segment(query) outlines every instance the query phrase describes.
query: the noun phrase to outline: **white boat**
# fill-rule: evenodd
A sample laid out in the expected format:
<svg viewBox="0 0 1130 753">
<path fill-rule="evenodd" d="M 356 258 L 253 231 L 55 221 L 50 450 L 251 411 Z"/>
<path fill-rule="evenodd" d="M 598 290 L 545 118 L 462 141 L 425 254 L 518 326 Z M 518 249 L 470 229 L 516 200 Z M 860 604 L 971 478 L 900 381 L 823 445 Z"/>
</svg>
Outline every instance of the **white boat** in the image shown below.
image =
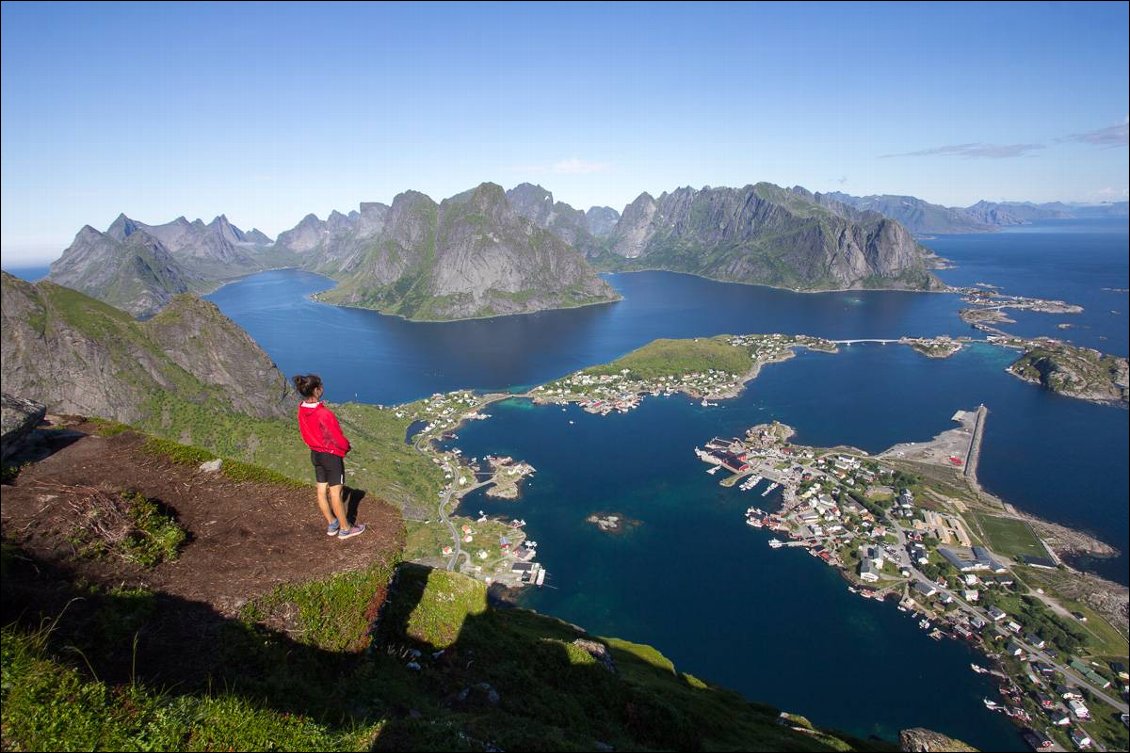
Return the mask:
<svg viewBox="0 0 1130 753">
<path fill-rule="evenodd" d="M 975 673 L 982 674 L 986 673 L 990 671 L 974 663 L 971 663 L 971 668 Z"/>
<path fill-rule="evenodd" d="M 852 586 L 848 586 L 847 589 L 850 593 L 854 594 L 858 594 L 858 590 Z"/>
<path fill-rule="evenodd" d="M 768 543 L 770 547 L 775 549 L 784 546 L 784 543 L 774 537 L 773 539 L 770 539 Z"/>
<path fill-rule="evenodd" d="M 766 496 L 779 486 L 779 483 L 773 482 L 762 492 L 761 496 L 765 497 Z"/>
<path fill-rule="evenodd" d="M 721 466 L 714 466 L 709 469 L 706 472 L 711 475 L 715 474 L 720 467 Z"/>
</svg>

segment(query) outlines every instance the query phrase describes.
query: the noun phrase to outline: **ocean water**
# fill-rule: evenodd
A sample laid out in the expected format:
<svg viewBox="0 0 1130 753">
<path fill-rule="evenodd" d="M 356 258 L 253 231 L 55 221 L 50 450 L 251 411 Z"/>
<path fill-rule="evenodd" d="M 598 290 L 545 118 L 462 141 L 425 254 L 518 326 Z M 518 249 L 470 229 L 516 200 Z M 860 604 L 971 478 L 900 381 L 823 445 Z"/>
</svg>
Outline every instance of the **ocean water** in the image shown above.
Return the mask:
<svg viewBox="0 0 1130 753">
<path fill-rule="evenodd" d="M 955 264 L 954 268 L 939 272 L 939 277 L 951 285 L 968 286 L 983 282 L 1000 285 L 1004 293 L 1061 300 L 1083 306 L 1083 313 L 1057 315 L 1018 311 L 1006 311 L 1017 322 L 1002 329 L 1023 336 L 1050 335 L 1116 355 L 1127 356 L 1130 313 L 1127 290 L 1130 286 L 1130 243 L 1126 219 L 1109 220 L 1063 220 L 1014 228 L 998 233 L 940 236 L 924 241 L 925 245 Z M 1058 324 L 1071 325 L 1062 330 Z"/>
<path fill-rule="evenodd" d="M 774 409 L 776 394 L 755 389 L 735 400 L 707 409 L 683 397 L 646 398 L 640 408 L 627 415 L 593 416 L 578 409 L 505 403 L 491 406 L 492 419 L 466 426 L 454 443 L 471 457 L 500 452 L 530 461 L 537 469 L 518 501 L 491 500 L 479 491 L 464 499 L 461 512 L 525 518 L 527 535 L 538 542 L 539 560 L 549 571 L 548 586 L 525 592 L 522 605 L 580 624 L 595 634 L 624 637 L 656 646 L 682 670 L 806 716 L 818 724 L 890 739 L 907 726 L 927 726 L 989 750 L 1022 749 L 1015 730 L 1003 717 L 986 712 L 981 698 L 995 696 L 994 685 L 968 668 L 978 658 L 964 643 L 934 641 L 891 604 L 881 604 L 850 594 L 836 571 L 798 549 L 773 550 L 766 545 L 772 533 L 744 525 L 744 510 L 751 505 L 772 509 L 779 505 L 779 492 L 761 498 L 766 481 L 751 492 L 722 488 L 692 450 L 716 434 L 727 437 L 759 422 L 789 416 Z M 603 533 L 584 519 L 593 513 L 617 513 L 633 522 L 622 534 Z M 780 373 L 786 382 L 807 371 L 806 364 L 791 362 L 766 368 Z M 939 430 L 947 427 L 948 415 L 936 417 Z"/>
<path fill-rule="evenodd" d="M 480 495 L 465 499 L 465 510 L 524 517 L 551 574 L 551 587 L 528 594 L 531 606 L 603 633 L 654 644 L 682 669 L 830 725 L 888 738 L 905 726 L 926 726 L 955 735 L 985 749 L 1018 749 L 1019 740 L 1008 721 L 985 711 L 979 699 L 993 688 L 967 668 L 974 655 L 955 642 L 935 643 L 894 608 L 851 596 L 836 572 L 800 551 L 768 549 L 768 534 L 744 526 L 742 511 L 772 499 L 720 488 L 691 450 L 714 435 L 730 435 L 775 418 L 798 428 L 797 442 L 817 445 L 850 444 L 869 451 L 930 437 L 949 426 L 952 411 L 985 403 L 989 409 L 979 476 L 988 490 L 1032 513 L 1092 532 L 1122 551 L 1119 558 L 1090 563 L 1097 572 L 1126 584 L 1128 577 L 1128 412 L 1053 395 L 1003 373 L 1012 354 L 990 346 L 974 346 L 945 361 L 930 360 L 902 346 L 854 345 L 835 355 L 808 353 L 766 368 L 740 397 L 707 410 L 683 398 L 649 399 L 631 415 L 597 418 L 573 408 L 532 408 L 527 402 L 494 406 L 494 419 L 462 428 L 457 444 L 470 455 L 501 452 L 531 461 L 539 469 L 520 502 L 493 502 Z M 958 319 L 961 302 L 953 295 L 892 292 L 797 293 L 657 272 L 607 276 L 624 300 L 590 308 L 465 322 L 428 324 L 315 303 L 308 296 L 334 283 L 316 275 L 286 269 L 254 275 L 225 286 L 208 297 L 257 341 L 287 375 L 314 371 L 325 378 L 329 400 L 392 404 L 458 388 L 518 390 L 621 355 L 654 339 L 752 332 L 804 333 L 840 339 L 976 333 Z M 1051 335 L 1120 355 L 1127 354 L 1127 223 L 1091 221 L 1054 223 L 986 235 L 937 237 L 925 243 L 956 265 L 938 275 L 951 284 L 993 283 L 1008 293 L 1056 298 L 1085 306 L 1083 315 L 1014 314 L 1017 323 L 1002 328 L 1023 335 Z M 620 536 L 605 535 L 583 520 L 591 512 L 622 512 L 640 523 Z"/>
<path fill-rule="evenodd" d="M 36 282 L 46 277 L 50 270 L 50 265 L 32 265 L 10 266 L 6 264 L 2 267 L 6 271 L 21 279 L 31 282 Z"/>
</svg>

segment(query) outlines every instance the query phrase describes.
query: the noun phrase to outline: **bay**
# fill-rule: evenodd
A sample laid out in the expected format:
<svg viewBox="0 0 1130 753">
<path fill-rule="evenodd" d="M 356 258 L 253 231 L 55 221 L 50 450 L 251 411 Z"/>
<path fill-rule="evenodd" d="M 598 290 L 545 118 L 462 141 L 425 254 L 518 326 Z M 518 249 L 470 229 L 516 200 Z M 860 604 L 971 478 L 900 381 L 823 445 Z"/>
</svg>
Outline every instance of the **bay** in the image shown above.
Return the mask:
<svg viewBox="0 0 1130 753">
<path fill-rule="evenodd" d="M 464 427 L 455 443 L 468 455 L 509 454 L 532 463 L 538 469 L 518 502 L 494 501 L 477 491 L 462 502 L 461 513 L 523 517 L 529 537 L 538 542 L 539 560 L 549 571 L 548 587 L 524 592 L 521 604 L 581 625 L 595 634 L 620 636 L 656 646 L 682 670 L 811 718 L 817 724 L 893 740 L 901 728 L 924 725 L 990 750 L 1017 750 L 1021 744 L 1011 723 L 985 710 L 981 699 L 996 694 L 992 683 L 968 669 L 979 657 L 963 644 L 934 641 L 890 604 L 881 604 L 850 594 L 838 573 L 801 550 L 768 548 L 769 533 L 744 525 L 746 506 L 776 507 L 780 494 L 760 497 L 764 482 L 753 493 L 722 488 L 691 449 L 716 434 L 729 437 L 755 423 L 789 415 L 775 410 L 778 394 L 753 388 L 739 398 L 708 409 L 682 397 L 646 398 L 640 408 L 625 416 L 598 417 L 578 410 L 509 401 L 492 407 L 493 419 Z M 634 522 L 621 534 L 603 533 L 584 519 L 596 512 L 618 514 Z M 792 362 L 766 368 L 791 384 L 810 365 Z M 866 361 L 883 354 L 859 351 Z"/>
<path fill-rule="evenodd" d="M 495 406 L 493 419 L 463 428 L 458 445 L 471 455 L 498 451 L 530 461 L 540 470 L 519 503 L 492 503 L 480 496 L 465 499 L 466 510 L 518 514 L 541 545 L 553 587 L 528 594 L 531 606 L 604 633 L 653 644 L 685 670 L 810 717 L 818 723 L 890 739 L 899 728 L 921 725 L 952 734 L 985 749 L 1016 749 L 1020 742 L 1008 721 L 985 711 L 979 700 L 993 689 L 968 669 L 971 651 L 955 642 L 936 643 L 891 607 L 852 597 L 834 571 L 797 550 L 770 551 L 765 535 L 744 525 L 741 514 L 752 497 L 717 487 L 690 450 L 713 435 L 740 433 L 750 425 L 777 418 L 799 428 L 798 442 L 819 445 L 846 443 L 873 452 L 900 441 L 919 441 L 949 427 L 952 411 L 984 402 L 990 409 L 979 476 L 989 490 L 1025 510 L 1094 532 L 1124 552 L 1127 547 L 1127 412 L 1052 395 L 1002 372 L 1013 355 L 989 346 L 974 346 L 945 361 L 929 360 L 901 346 L 855 345 L 836 355 L 805 353 L 788 363 L 771 366 L 737 399 L 707 410 L 682 398 L 647 400 L 634 414 L 599 419 L 574 409 L 530 408 L 529 403 Z M 397 403 L 456 388 L 519 390 L 619 356 L 656 338 L 754 332 L 804 333 L 840 339 L 972 333 L 959 319 L 957 296 L 878 291 L 804 294 L 657 272 L 606 276 L 625 299 L 599 307 L 445 324 L 413 323 L 367 311 L 324 306 L 308 296 L 334 283 L 312 274 L 283 270 L 251 276 L 208 297 L 258 341 L 286 374 L 320 372 L 333 401 Z M 939 275 L 951 284 L 994 283 L 1009 293 L 1064 299 L 1087 308 L 1071 329 L 1059 330 L 1067 315 L 1018 315 L 1008 331 L 1057 336 L 1119 354 L 1128 351 L 1125 319 L 1109 312 L 1127 307 L 1103 302 L 1125 283 L 1125 222 L 930 239 L 927 244 L 957 265 Z M 642 522 L 621 536 L 603 535 L 583 519 L 595 511 L 623 513 Z M 1127 582 L 1126 555 L 1092 565 L 1105 576 Z"/>
</svg>

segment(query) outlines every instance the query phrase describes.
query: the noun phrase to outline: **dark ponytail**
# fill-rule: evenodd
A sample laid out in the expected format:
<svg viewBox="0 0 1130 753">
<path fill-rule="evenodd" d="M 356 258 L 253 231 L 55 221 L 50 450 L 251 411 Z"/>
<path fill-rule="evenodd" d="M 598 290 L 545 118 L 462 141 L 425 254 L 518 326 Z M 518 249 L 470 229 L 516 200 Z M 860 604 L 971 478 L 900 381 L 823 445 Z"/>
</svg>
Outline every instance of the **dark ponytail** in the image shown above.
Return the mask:
<svg viewBox="0 0 1130 753">
<path fill-rule="evenodd" d="M 317 388 L 322 387 L 322 380 L 318 375 L 312 374 L 307 375 L 298 375 L 293 377 L 293 381 L 296 388 L 302 397 L 307 398 L 312 397 L 314 392 Z"/>
</svg>

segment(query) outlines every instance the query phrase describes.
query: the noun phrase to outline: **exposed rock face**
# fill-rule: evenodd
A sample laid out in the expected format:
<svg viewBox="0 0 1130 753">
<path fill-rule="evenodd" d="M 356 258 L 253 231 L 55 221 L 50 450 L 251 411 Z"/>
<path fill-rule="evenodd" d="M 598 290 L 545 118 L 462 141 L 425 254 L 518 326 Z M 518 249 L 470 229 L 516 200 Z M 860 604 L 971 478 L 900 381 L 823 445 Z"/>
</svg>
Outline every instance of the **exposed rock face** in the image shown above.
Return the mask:
<svg viewBox="0 0 1130 753">
<path fill-rule="evenodd" d="M 591 207 L 585 214 L 586 224 L 589 231 L 596 239 L 603 239 L 609 237 L 613 232 L 620 218 L 620 214 L 610 207 Z"/>
<path fill-rule="evenodd" d="M 524 183 L 506 192 L 506 198 L 511 208 L 519 215 L 528 219 L 541 228 L 549 231 L 588 257 L 595 255 L 603 249 L 594 233 L 590 229 L 588 217 L 585 212 L 578 210 L 563 202 L 555 202 L 551 193 L 540 186 Z M 607 215 L 597 214 L 597 224 L 600 225 L 600 218 Z"/>
<path fill-rule="evenodd" d="M 3 385 L 6 391 L 44 403 L 51 412 L 98 416 L 133 424 L 156 411 L 165 392 L 186 400 L 260 417 L 289 417 L 293 401 L 287 382 L 257 345 L 213 305 L 188 295 L 176 298 L 157 318 L 141 324 L 125 313 L 82 294 L 46 281 L 33 285 L 2 272 L 3 301 L 2 320 Z"/>
<path fill-rule="evenodd" d="M 320 296 L 326 301 L 374 308 L 414 319 L 451 319 L 520 313 L 616 300 L 615 292 L 599 278 L 574 248 L 513 210 L 500 186 L 488 183 L 438 204 L 419 192 L 407 192 L 396 197 L 379 234 L 368 242 L 366 252 L 341 270 L 339 287 Z"/>
<path fill-rule="evenodd" d="M 913 728 L 899 732 L 899 750 L 920 753 L 935 753 L 941 751 L 951 751 L 959 753 L 974 752 L 978 750 L 965 743 L 933 731 L 922 728 Z"/>
<path fill-rule="evenodd" d="M 49 280 L 99 299 L 139 317 L 151 316 L 174 296 L 183 292 L 204 290 L 217 282 L 262 268 L 263 262 L 254 252 L 258 236 L 248 237 L 222 215 L 206 225 L 200 220 L 190 223 L 182 217 L 163 225 L 146 225 L 122 214 L 102 233 L 87 225 L 76 236 L 75 240 L 51 266 Z"/>
<path fill-rule="evenodd" d="M 626 207 L 611 237 L 613 251 L 629 260 L 642 256 L 648 244 L 657 231 L 653 221 L 658 210 L 658 205 L 654 198 L 645 192 Z"/>
<path fill-rule="evenodd" d="M 1094 402 L 1127 405 L 1130 400 L 1130 367 L 1127 359 L 1103 354 L 1099 351 L 1056 341 L 1048 341 L 1029 349 L 1009 367 L 1008 372 L 1024 380 L 1038 384 L 1056 393 Z"/>
<path fill-rule="evenodd" d="M 820 205 L 808 196 L 764 183 L 743 188 L 682 188 L 655 199 L 644 193 L 626 208 L 611 239 L 612 251 L 628 260 L 635 260 L 635 268 L 657 268 L 694 273 L 720 280 L 766 284 L 801 289 L 845 289 L 870 287 L 935 288 L 941 285 L 927 270 L 931 257 L 900 224 L 867 212 L 851 219 Z"/>
<path fill-rule="evenodd" d="M 159 240 L 147 234 L 134 232 L 105 233 L 86 225 L 61 257 L 51 265 L 49 280 L 100 299 L 136 316 L 150 315 L 166 304 L 173 295 L 185 292 L 198 280 L 178 263 Z"/>
<path fill-rule="evenodd" d="M 0 430 L 3 434 L 0 438 L 0 459 L 6 460 L 21 450 L 25 439 L 31 434 L 44 418 L 46 414 L 46 406 L 32 401 L 12 396 L 5 392 L 0 395 Z"/>
</svg>

